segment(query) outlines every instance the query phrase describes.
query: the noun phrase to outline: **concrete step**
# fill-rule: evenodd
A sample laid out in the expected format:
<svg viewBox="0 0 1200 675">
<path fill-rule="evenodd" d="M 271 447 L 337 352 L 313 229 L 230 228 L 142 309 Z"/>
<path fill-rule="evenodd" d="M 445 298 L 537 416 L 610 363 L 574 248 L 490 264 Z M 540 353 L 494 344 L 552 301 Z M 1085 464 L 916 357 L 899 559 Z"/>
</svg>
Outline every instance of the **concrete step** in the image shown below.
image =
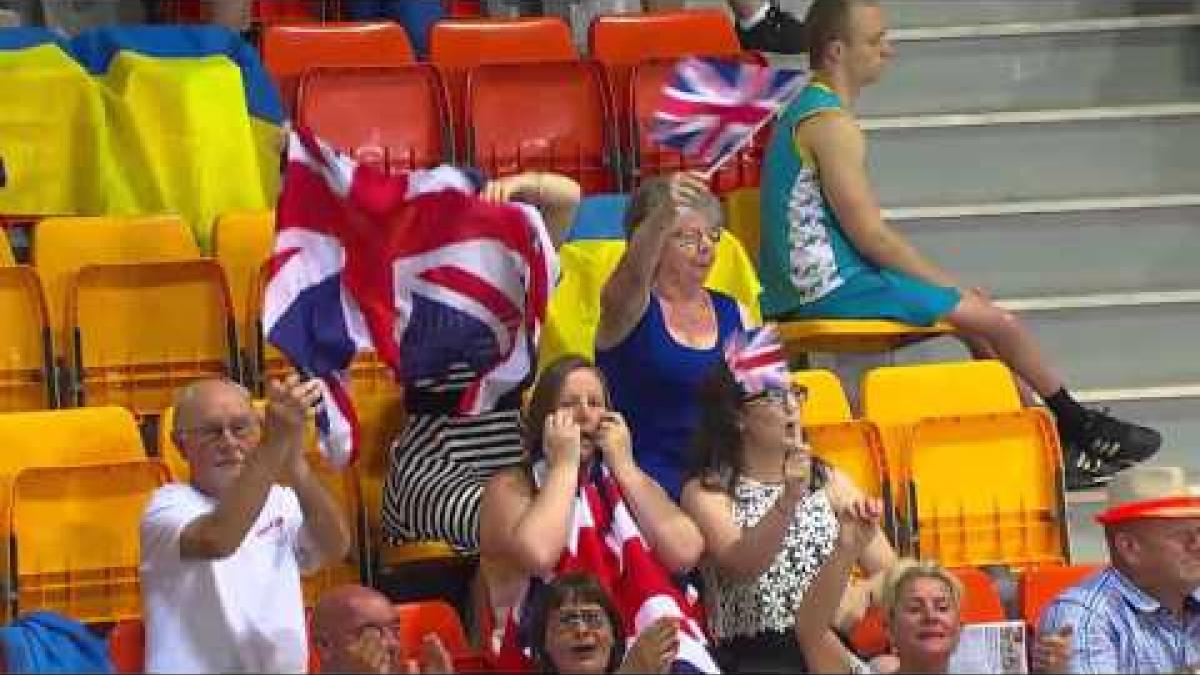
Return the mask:
<svg viewBox="0 0 1200 675">
<path fill-rule="evenodd" d="M 999 304 L 1015 312 L 1033 332 L 1047 359 L 1072 387 L 1077 389 L 1141 387 L 1200 381 L 1200 360 L 1194 358 L 1195 336 L 1200 330 L 1200 290 L 1099 294 L 998 300 Z M 956 339 L 941 337 L 899 350 L 896 357 L 899 362 L 932 362 L 967 358 L 965 350 Z"/>
<path fill-rule="evenodd" d="M 884 3 L 888 11 L 890 26 L 897 27 L 953 26 L 1024 21 L 1052 21 L 1091 18 L 1194 12 L 1199 6 L 1195 0 L 898 0 Z M 777 0 L 777 5 L 803 18 L 812 0 Z M 727 7 L 725 0 L 687 0 L 686 5 L 690 7 Z"/>
<path fill-rule="evenodd" d="M 1015 110 L 1101 106 L 1200 100 L 1200 71 L 1193 67 L 1200 59 L 1200 14 L 1091 19 L 1051 23 L 1025 23 L 893 31 L 892 39 L 898 54 L 880 82 L 865 91 L 857 107 L 862 115 L 895 115 L 963 111 Z"/>
<path fill-rule="evenodd" d="M 1164 441 L 1161 451 L 1150 461 L 1157 464 L 1184 466 L 1194 472 L 1200 472 L 1200 383 L 1171 387 L 1135 388 L 1119 390 L 1088 390 L 1077 392 L 1078 399 L 1090 403 L 1108 407 L 1115 416 L 1157 429 L 1163 435 Z M 1105 495 L 1103 489 L 1068 494 L 1068 517 L 1070 525 L 1073 559 L 1078 562 L 1103 562 L 1106 556 L 1102 530 L 1094 521 L 1094 516 L 1105 507 Z"/>
<path fill-rule="evenodd" d="M 1142 195 L 1200 192 L 1200 102 L 1136 106 L 871 118 L 862 122 L 870 137 L 870 167 L 880 200 L 885 207 L 921 206 Z"/>
<path fill-rule="evenodd" d="M 1194 264 L 1195 252 L 1200 250 L 1200 194 L 1155 195 L 1121 198 L 965 205 L 947 207 L 886 209 L 885 218 L 908 236 L 929 257 L 967 282 L 987 289 L 996 297 L 1085 294 L 1100 288 L 1111 292 L 1200 288 L 1200 265 Z"/>
</svg>

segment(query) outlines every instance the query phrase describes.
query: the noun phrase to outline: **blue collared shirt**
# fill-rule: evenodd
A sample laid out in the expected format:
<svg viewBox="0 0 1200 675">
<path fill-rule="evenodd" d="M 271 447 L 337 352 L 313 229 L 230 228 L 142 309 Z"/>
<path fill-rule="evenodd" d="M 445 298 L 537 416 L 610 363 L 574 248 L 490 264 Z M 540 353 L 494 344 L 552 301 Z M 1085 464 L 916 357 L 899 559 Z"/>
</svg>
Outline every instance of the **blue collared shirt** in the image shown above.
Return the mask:
<svg viewBox="0 0 1200 675">
<path fill-rule="evenodd" d="M 1185 617 L 1182 621 L 1114 568 L 1108 567 L 1096 575 L 1065 591 L 1046 608 L 1041 619 L 1041 632 L 1054 632 L 1065 626 L 1073 626 L 1074 648 L 1069 669 L 1070 673 L 1171 673 L 1200 664 L 1200 589 L 1195 590 L 1185 604 Z"/>
</svg>

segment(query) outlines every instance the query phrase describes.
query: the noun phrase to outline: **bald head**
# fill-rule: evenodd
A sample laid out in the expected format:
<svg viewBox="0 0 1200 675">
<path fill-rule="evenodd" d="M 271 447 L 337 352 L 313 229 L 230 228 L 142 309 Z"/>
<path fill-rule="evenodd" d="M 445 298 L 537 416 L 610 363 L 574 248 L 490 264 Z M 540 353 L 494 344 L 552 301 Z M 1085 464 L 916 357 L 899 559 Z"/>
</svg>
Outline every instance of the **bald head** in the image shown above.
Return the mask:
<svg viewBox="0 0 1200 675">
<path fill-rule="evenodd" d="M 195 381 L 184 386 L 175 394 L 174 405 L 173 433 L 192 428 L 197 418 L 202 416 L 214 400 L 230 398 L 242 401 L 248 409 L 252 407 L 252 399 L 249 391 L 240 384 L 227 379 L 212 378 Z"/>
<path fill-rule="evenodd" d="M 313 630 L 323 672 L 399 672 L 401 656 L 396 613 L 387 597 L 375 590 L 359 585 L 345 585 L 329 591 L 322 595 L 314 610 Z"/>
</svg>

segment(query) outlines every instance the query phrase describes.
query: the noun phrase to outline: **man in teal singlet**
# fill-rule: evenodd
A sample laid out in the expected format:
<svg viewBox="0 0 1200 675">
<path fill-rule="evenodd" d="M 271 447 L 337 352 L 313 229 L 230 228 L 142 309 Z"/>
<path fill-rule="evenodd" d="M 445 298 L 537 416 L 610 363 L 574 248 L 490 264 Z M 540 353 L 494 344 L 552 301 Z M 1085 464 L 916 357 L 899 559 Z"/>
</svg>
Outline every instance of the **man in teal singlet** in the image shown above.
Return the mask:
<svg viewBox="0 0 1200 675">
<path fill-rule="evenodd" d="M 976 356 L 1000 359 L 1010 366 L 1046 403 L 1055 416 L 1063 446 L 1068 488 L 1079 489 L 1102 485 L 1119 469 L 1152 456 L 1162 443 L 1159 433 L 1080 406 L 1044 359 L 1033 336 L 1018 318 L 994 304 L 983 290 L 965 286 L 929 260 L 883 220 L 866 169 L 866 139 L 851 111 L 862 89 L 878 80 L 892 54 L 883 11 L 875 0 L 814 0 L 805 21 L 813 81 L 778 119 L 764 161 L 760 263 L 764 313 L 768 318 L 799 319 L 805 318 L 888 319 L 926 327 L 942 319 L 952 325 Z"/>
</svg>

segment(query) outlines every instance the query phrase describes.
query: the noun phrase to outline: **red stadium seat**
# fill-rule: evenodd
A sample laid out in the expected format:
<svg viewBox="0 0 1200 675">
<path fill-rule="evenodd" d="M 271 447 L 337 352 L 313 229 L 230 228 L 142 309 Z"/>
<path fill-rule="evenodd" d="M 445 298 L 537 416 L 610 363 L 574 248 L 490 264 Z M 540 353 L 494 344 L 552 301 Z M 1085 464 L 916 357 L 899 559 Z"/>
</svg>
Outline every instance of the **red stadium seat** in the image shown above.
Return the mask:
<svg viewBox="0 0 1200 675">
<path fill-rule="evenodd" d="M 448 127 L 449 116 L 442 82 L 436 70 L 428 64 L 413 64 L 407 66 L 340 68 L 319 68 L 308 71 L 302 79 L 296 113 L 299 124 L 310 129 L 324 140 L 364 162 L 395 169 L 425 168 L 453 160 L 453 153 Z"/>
<path fill-rule="evenodd" d="M 579 181 L 586 193 L 615 191 L 621 185 L 611 132 L 610 118 L 599 67 L 593 62 L 566 61 L 523 64 L 486 65 L 473 68 L 468 75 L 467 113 L 471 123 L 468 146 L 469 160 L 493 176 L 504 176 L 527 170 L 547 170 L 569 175 Z"/>
</svg>

